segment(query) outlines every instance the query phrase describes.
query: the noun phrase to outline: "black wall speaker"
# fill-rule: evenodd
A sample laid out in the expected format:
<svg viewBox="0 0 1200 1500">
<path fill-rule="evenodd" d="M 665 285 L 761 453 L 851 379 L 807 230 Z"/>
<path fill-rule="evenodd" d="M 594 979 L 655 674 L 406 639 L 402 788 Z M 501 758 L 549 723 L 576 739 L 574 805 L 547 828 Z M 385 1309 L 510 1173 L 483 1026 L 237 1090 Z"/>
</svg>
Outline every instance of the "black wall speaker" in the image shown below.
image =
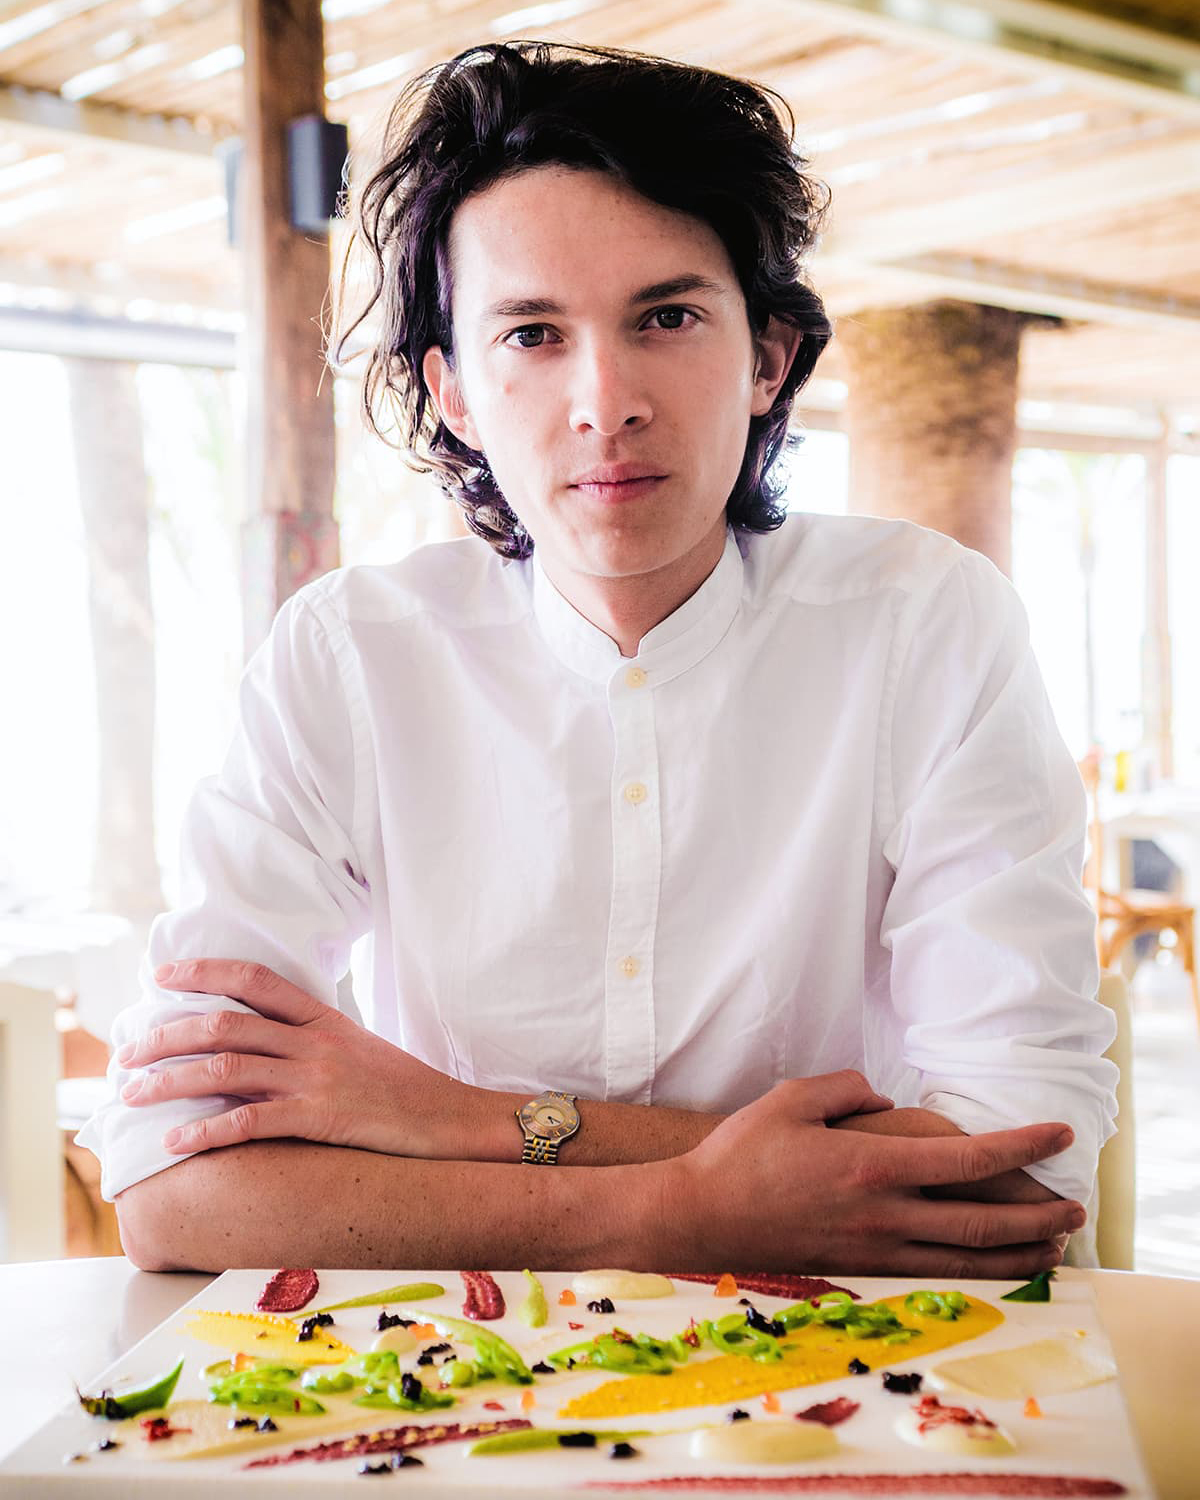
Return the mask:
<svg viewBox="0 0 1200 1500">
<path fill-rule="evenodd" d="M 333 122 L 315 114 L 301 117 L 289 123 L 287 148 L 291 222 L 297 229 L 326 232 L 329 220 L 344 214 L 343 182 L 348 153 L 348 131 L 345 124 Z"/>
</svg>

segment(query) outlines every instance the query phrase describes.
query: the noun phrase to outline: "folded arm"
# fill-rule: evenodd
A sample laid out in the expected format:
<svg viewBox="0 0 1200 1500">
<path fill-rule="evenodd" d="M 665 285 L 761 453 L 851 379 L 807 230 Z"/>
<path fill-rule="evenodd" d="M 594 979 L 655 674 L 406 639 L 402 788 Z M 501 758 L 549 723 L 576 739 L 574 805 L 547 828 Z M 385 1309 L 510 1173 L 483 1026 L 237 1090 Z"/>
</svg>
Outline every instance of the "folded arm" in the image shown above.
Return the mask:
<svg viewBox="0 0 1200 1500">
<path fill-rule="evenodd" d="M 828 1122 L 887 1107 L 858 1073 L 843 1073 L 786 1083 L 715 1126 L 692 1150 L 665 1160 L 623 1166 L 555 1168 L 405 1158 L 354 1148 L 287 1140 L 252 1142 L 197 1154 L 124 1190 L 116 1200 L 123 1242 L 135 1264 L 155 1270 L 273 1265 L 562 1267 L 608 1263 L 653 1270 L 774 1269 L 955 1276 L 1025 1276 L 1059 1262 L 1057 1239 L 1084 1220 L 1079 1204 L 1000 1205 L 929 1201 L 924 1187 L 994 1177 L 1065 1149 L 1071 1132 L 1057 1123 L 979 1137 L 867 1140 L 858 1132 L 827 1129 Z"/>
</svg>

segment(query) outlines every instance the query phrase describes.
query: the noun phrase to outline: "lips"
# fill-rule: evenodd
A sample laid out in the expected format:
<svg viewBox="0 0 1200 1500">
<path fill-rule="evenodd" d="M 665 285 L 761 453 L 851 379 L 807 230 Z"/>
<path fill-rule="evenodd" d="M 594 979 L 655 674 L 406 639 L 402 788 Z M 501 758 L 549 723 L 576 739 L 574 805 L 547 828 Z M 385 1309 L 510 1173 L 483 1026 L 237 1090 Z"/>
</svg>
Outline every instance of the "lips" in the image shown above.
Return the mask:
<svg viewBox="0 0 1200 1500">
<path fill-rule="evenodd" d="M 573 487 L 596 486 L 614 486 L 649 479 L 660 479 L 666 476 L 634 463 L 616 463 L 598 466 L 571 482 Z"/>
</svg>

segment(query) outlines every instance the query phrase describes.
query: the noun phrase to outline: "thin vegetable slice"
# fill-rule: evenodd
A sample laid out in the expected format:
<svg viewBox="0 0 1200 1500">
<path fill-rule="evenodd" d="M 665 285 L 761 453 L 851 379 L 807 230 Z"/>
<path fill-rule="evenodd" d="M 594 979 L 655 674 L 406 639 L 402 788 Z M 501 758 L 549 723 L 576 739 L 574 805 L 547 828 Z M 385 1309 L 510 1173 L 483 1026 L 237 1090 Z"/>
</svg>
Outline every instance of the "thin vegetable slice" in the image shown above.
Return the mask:
<svg viewBox="0 0 1200 1500">
<path fill-rule="evenodd" d="M 110 1420 L 121 1420 L 140 1412 L 164 1407 L 171 1398 L 184 1364 L 182 1357 L 173 1369 L 142 1386 L 115 1396 L 108 1389 L 95 1396 L 87 1396 L 77 1391 L 81 1407 L 91 1415 L 104 1417 Z"/>
<path fill-rule="evenodd" d="M 315 1329 L 310 1340 L 300 1340 L 301 1326 L 293 1320 L 275 1315 L 204 1311 L 197 1313 L 182 1330 L 198 1340 L 238 1353 L 243 1352 L 300 1366 L 340 1363 L 354 1354 L 354 1350 L 322 1329 Z"/>
<path fill-rule="evenodd" d="M 1050 1281 L 1055 1278 L 1055 1272 L 1051 1270 L 1036 1273 L 1031 1281 L 1003 1295 L 1001 1299 L 1018 1302 L 1042 1303 L 1051 1301 Z"/>
</svg>

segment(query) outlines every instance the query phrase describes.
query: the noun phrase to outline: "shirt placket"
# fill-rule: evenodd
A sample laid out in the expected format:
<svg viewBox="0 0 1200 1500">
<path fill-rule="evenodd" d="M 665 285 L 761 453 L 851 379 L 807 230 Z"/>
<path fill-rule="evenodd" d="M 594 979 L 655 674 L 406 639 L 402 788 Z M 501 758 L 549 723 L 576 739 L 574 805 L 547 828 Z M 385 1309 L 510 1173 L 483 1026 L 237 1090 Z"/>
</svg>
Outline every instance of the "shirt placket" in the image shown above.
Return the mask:
<svg viewBox="0 0 1200 1500">
<path fill-rule="evenodd" d="M 653 991 L 653 963 L 661 880 L 662 846 L 658 761 L 652 674 L 637 665 L 619 667 L 608 683 L 608 702 L 614 737 L 614 756 L 611 798 L 613 877 L 605 972 L 605 1063 L 606 1097 L 650 1104 L 655 1063 L 655 1029 Z"/>
</svg>

